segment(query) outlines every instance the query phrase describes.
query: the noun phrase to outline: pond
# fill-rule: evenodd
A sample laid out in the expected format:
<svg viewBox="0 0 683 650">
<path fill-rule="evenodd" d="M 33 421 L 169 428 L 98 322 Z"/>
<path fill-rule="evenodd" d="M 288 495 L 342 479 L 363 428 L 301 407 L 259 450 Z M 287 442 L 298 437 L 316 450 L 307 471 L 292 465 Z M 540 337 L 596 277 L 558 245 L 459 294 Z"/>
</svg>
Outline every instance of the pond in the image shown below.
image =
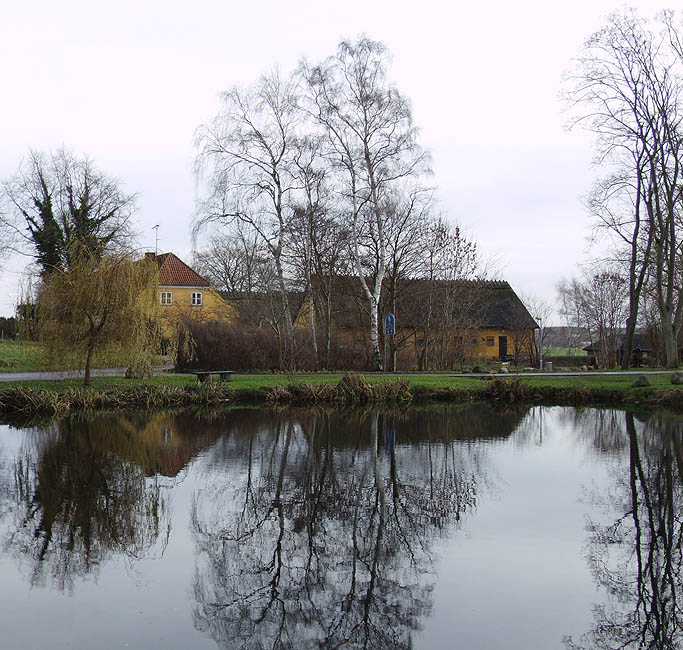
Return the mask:
<svg viewBox="0 0 683 650">
<path fill-rule="evenodd" d="M 483 404 L 420 409 L 351 412 L 239 409 L 209 414 L 131 414 L 67 419 L 29 428 L 0 426 L 0 626 L 3 648 L 150 649 L 261 648 L 492 648 L 683 648 L 681 545 L 683 513 L 683 418 L 608 410 L 537 407 L 495 412 Z"/>
</svg>

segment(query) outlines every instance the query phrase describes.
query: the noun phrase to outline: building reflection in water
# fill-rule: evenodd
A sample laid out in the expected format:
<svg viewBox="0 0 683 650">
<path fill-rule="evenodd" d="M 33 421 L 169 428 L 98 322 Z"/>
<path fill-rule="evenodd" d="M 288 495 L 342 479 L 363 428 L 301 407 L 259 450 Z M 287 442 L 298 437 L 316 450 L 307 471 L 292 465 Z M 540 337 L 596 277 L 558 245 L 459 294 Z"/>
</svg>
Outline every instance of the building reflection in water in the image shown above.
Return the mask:
<svg viewBox="0 0 683 650">
<path fill-rule="evenodd" d="M 2 511 L 13 520 L 2 542 L 4 550 L 14 555 L 27 572 L 30 583 L 72 590 L 76 579 L 98 571 L 99 567 L 111 557 L 122 556 L 133 560 L 163 554 L 170 531 L 170 515 L 167 495 L 172 484 L 164 479 L 177 477 L 193 455 L 216 440 L 217 429 L 210 425 L 198 427 L 196 418 L 189 416 L 104 416 L 93 420 L 81 417 L 64 419 L 44 428 L 33 429 L 27 437 L 11 471 L 12 483 L 7 480 L 11 472 L 4 472 L 5 480 Z"/>
</svg>

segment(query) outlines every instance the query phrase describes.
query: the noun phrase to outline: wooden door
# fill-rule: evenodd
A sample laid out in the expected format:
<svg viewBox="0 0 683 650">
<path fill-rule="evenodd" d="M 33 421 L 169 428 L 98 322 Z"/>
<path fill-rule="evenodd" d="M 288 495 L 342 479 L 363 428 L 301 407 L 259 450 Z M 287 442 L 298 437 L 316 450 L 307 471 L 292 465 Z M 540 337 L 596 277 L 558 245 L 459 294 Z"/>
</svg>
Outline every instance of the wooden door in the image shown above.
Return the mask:
<svg viewBox="0 0 683 650">
<path fill-rule="evenodd" d="M 508 353 L 507 346 L 507 336 L 499 336 L 499 359 L 503 362 L 506 358 Z"/>
</svg>

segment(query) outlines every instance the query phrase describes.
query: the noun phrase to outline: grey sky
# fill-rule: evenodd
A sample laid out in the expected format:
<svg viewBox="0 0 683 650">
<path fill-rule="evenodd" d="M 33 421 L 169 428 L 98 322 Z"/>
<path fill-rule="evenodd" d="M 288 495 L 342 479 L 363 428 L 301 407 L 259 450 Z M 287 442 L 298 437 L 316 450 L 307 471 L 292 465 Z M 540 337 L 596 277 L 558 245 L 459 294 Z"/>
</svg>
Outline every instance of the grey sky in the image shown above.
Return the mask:
<svg viewBox="0 0 683 650">
<path fill-rule="evenodd" d="M 303 55 L 314 61 L 333 53 L 340 39 L 364 33 L 387 44 L 394 56 L 391 77 L 411 100 L 424 145 L 430 149 L 442 209 L 477 241 L 486 256 L 498 258 L 501 274 L 519 292 L 553 299 L 556 281 L 575 272 L 586 253 L 589 219 L 581 201 L 596 173 L 591 167 L 591 138 L 580 132 L 566 133 L 559 95 L 562 75 L 586 38 L 618 4 L 604 0 L 578 0 L 570 4 L 537 1 L 473 3 L 426 0 L 411 3 L 383 0 L 222 2 L 215 0 L 97 3 L 74 0 L 36 0 L 30 3 L 4 3 L 0 23 L 0 68 L 3 78 L 3 99 L 0 106 L 0 179 L 13 173 L 30 148 L 45 150 L 63 145 L 91 156 L 100 169 L 121 179 L 126 189 L 140 193 L 137 221 L 140 247 L 154 248 L 154 224 L 160 223 L 159 250 L 171 250 L 189 261 L 191 254 L 190 226 L 194 207 L 193 132 L 217 112 L 219 92 L 233 85 L 250 83 L 276 64 L 288 72 Z M 0 315 L 12 314 L 25 259 L 13 258 L 1 275 Z M 663 5 L 643 0 L 634 3 L 642 15 L 654 15 Z"/>
</svg>

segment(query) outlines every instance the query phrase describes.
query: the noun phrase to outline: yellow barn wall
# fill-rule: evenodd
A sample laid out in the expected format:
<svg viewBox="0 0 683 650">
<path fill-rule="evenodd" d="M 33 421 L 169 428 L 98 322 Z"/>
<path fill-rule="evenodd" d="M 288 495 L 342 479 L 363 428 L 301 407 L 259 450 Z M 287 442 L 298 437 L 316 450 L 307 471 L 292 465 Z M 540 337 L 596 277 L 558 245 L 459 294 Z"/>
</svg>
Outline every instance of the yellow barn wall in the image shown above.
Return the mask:
<svg viewBox="0 0 683 650">
<path fill-rule="evenodd" d="M 513 331 L 505 329 L 489 328 L 483 328 L 475 330 L 469 330 L 462 334 L 464 346 L 464 353 L 466 358 L 500 359 L 500 336 L 507 336 L 507 356 L 514 356 L 519 352 L 520 358 L 529 353 L 529 342 L 533 341 L 534 334 L 533 330 L 523 331 Z M 403 356 L 407 367 L 412 365 L 412 355 L 414 351 L 415 339 L 419 340 L 424 337 L 424 331 L 406 330 L 398 329 L 396 336 L 397 341 L 401 340 L 405 342 L 398 354 Z M 338 344 L 345 345 L 359 344 L 368 341 L 369 333 L 359 329 L 339 328 L 335 330 L 335 338 Z M 431 336 L 439 339 L 439 332 L 432 331 Z M 493 346 L 487 345 L 487 340 L 493 336 Z M 459 334 L 453 332 L 452 337 L 452 345 Z M 380 346 L 383 347 L 383 333 L 380 331 Z"/>
<path fill-rule="evenodd" d="M 228 304 L 213 288 L 199 287 L 171 287 L 159 286 L 156 293 L 158 321 L 164 336 L 172 337 L 175 333 L 178 322 L 184 316 L 201 321 L 218 321 L 231 323 L 236 321 L 237 315 L 234 307 Z M 172 305 L 161 305 L 161 292 L 172 292 Z M 191 296 L 192 292 L 202 292 L 202 305 L 191 305 Z"/>
<path fill-rule="evenodd" d="M 534 335 L 533 330 L 523 331 L 513 331 L 508 329 L 498 328 L 480 328 L 479 330 L 466 332 L 463 336 L 467 352 L 467 356 L 478 358 L 498 359 L 500 356 L 500 337 L 507 337 L 507 355 L 512 356 L 518 353 L 522 355 L 528 351 L 528 345 L 524 345 L 532 340 Z M 493 337 L 493 345 L 489 345 L 486 341 Z M 520 350 L 516 350 L 519 343 Z"/>
<path fill-rule="evenodd" d="M 522 339 L 525 335 L 529 339 L 533 337 L 533 330 L 521 334 L 504 329 L 483 328 L 475 330 L 469 330 L 462 335 L 463 337 L 467 356 L 475 357 L 498 358 L 500 353 L 499 341 L 501 336 L 507 336 L 507 355 L 513 355 L 517 353 L 515 342 L 522 343 Z M 335 331 L 338 342 L 348 344 L 364 340 L 364 333 L 356 329 L 339 329 Z M 424 331 L 404 330 L 398 330 L 396 335 L 397 339 L 413 342 L 416 336 L 418 340 L 424 336 Z M 493 346 L 488 345 L 486 340 L 493 336 Z M 432 336 L 437 336 L 437 332 L 432 331 Z M 458 334 L 452 335 L 454 341 Z M 519 353 L 525 353 L 524 348 Z M 380 332 L 380 338 L 384 335 Z"/>
</svg>

